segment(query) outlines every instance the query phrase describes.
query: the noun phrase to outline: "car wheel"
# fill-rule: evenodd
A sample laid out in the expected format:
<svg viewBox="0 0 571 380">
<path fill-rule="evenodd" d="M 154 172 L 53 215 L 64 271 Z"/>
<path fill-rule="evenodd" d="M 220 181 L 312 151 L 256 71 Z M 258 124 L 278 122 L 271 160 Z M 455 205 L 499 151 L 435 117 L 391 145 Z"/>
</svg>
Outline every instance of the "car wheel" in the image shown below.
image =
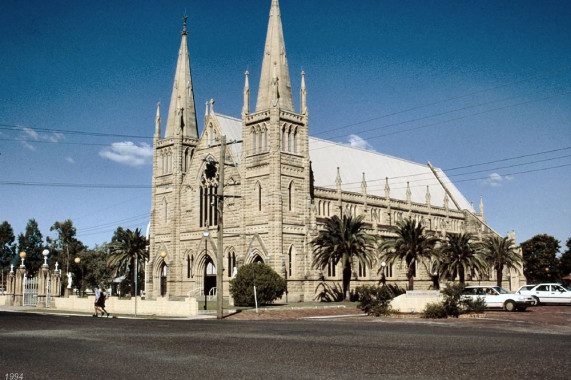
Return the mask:
<svg viewBox="0 0 571 380">
<path fill-rule="evenodd" d="M 534 306 L 538 306 L 540 305 L 540 301 L 538 297 L 534 296 L 532 297 L 533 299 L 533 304 Z"/>
<path fill-rule="evenodd" d="M 504 306 L 506 311 L 512 312 L 516 310 L 516 305 L 514 301 L 510 300 L 509 300 L 505 302 Z"/>
</svg>

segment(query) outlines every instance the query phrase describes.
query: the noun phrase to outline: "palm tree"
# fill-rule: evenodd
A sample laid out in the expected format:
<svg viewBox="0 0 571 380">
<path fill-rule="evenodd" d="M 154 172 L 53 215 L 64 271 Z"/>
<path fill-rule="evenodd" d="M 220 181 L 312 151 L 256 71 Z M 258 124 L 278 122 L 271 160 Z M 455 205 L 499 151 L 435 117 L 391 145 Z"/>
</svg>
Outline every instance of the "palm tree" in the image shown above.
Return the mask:
<svg viewBox="0 0 571 380">
<path fill-rule="evenodd" d="M 484 240 L 483 248 L 486 262 L 496 271 L 497 277 L 497 286 L 501 286 L 504 267 L 508 268 L 514 268 L 522 262 L 522 257 L 517 252 L 514 242 L 511 238 L 506 237 L 492 236 L 494 237 L 489 237 Z"/>
<path fill-rule="evenodd" d="M 134 231 L 129 229 L 125 230 L 120 226 L 116 231 L 110 244 L 110 254 L 107 261 L 108 267 L 115 267 L 118 272 L 130 272 L 131 291 L 131 295 L 135 296 L 135 279 L 138 273 L 135 273 L 135 261 L 140 262 L 148 258 L 147 243 L 146 237 L 142 235 L 139 227 Z"/>
<path fill-rule="evenodd" d="M 483 271 L 486 267 L 485 259 L 479 248 L 478 244 L 473 243 L 473 235 L 469 233 L 454 234 L 448 233 L 446 239 L 440 249 L 441 256 L 439 266 L 443 277 L 448 278 L 454 278 L 458 275 L 460 284 L 465 284 L 465 274 L 473 268 L 478 271 Z"/>
<path fill-rule="evenodd" d="M 317 237 L 311 242 L 315 256 L 312 265 L 314 268 L 318 268 L 322 270 L 329 265 L 336 265 L 341 261 L 343 269 L 343 278 L 342 282 L 344 298 L 348 300 L 350 285 L 353 261 L 357 260 L 363 265 L 370 268 L 374 257 L 374 251 L 376 238 L 363 230 L 363 216 L 354 217 L 344 215 L 341 219 L 336 215 L 326 220 L 325 229 L 319 232 Z"/>
<path fill-rule="evenodd" d="M 398 261 L 405 260 L 407 267 L 408 290 L 414 290 L 414 277 L 417 262 L 424 258 L 431 258 L 437 254 L 436 245 L 440 239 L 429 233 L 425 233 L 424 228 L 420 222 L 418 224 L 415 220 L 407 219 L 396 223 L 398 224 L 391 229 L 398 235 L 395 239 L 389 239 L 384 241 L 380 247 L 380 258 L 388 264 L 392 264 Z"/>
</svg>

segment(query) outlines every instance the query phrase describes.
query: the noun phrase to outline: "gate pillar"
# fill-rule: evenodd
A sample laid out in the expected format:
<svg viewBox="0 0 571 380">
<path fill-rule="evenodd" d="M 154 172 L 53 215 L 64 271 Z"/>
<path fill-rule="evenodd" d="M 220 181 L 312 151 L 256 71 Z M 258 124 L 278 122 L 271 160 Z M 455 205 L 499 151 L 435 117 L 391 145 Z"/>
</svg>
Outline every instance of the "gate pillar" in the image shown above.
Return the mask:
<svg viewBox="0 0 571 380">
<path fill-rule="evenodd" d="M 15 281 L 13 303 L 14 306 L 23 306 L 23 296 L 24 278 L 26 274 L 26 267 L 22 265 L 17 268 L 15 275 Z"/>
<path fill-rule="evenodd" d="M 38 274 L 38 287 L 37 302 L 37 306 L 42 307 L 46 305 L 47 288 L 49 273 L 49 269 L 47 264 L 43 264 Z"/>
<path fill-rule="evenodd" d="M 13 270 L 13 266 L 12 264 L 11 269 L 9 275 L 7 287 L 7 295 L 5 303 L 8 306 L 12 306 L 14 302 L 15 284 L 15 274 Z"/>
<path fill-rule="evenodd" d="M 57 265 L 56 263 L 56 268 L 51 275 L 51 285 L 50 283 L 51 296 L 55 296 L 57 297 L 61 296 L 61 270 L 57 269 Z"/>
</svg>

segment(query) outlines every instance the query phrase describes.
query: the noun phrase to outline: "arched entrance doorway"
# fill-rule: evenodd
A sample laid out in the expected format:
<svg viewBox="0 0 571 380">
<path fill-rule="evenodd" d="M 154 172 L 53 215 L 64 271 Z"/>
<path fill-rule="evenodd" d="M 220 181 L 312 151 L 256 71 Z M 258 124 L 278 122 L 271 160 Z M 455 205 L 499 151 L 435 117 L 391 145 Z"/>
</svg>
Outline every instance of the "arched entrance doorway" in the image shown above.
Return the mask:
<svg viewBox="0 0 571 380">
<path fill-rule="evenodd" d="M 205 260 L 204 271 L 204 285 L 203 287 L 205 296 L 210 295 L 212 289 L 216 288 L 216 268 L 211 258 L 207 256 Z"/>
</svg>

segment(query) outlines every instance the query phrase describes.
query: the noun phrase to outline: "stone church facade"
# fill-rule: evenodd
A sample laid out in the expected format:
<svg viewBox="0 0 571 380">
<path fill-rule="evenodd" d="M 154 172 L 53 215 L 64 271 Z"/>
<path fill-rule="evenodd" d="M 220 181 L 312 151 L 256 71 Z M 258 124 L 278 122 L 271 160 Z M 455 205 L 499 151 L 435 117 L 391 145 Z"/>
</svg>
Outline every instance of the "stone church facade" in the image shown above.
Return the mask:
<svg viewBox="0 0 571 380">
<path fill-rule="evenodd" d="M 443 235 L 447 232 L 470 232 L 480 237 L 496 233 L 485 223 L 482 202 L 478 213 L 440 169 L 365 150 L 310 137 L 306 86 L 304 72 L 300 77 L 300 108 L 295 110 L 278 1 L 272 0 L 261 73 L 255 108 L 250 110 L 249 73 L 245 75 L 242 115 L 238 118 L 216 114 L 213 100 L 206 103 L 203 131 L 199 134 L 193 90 L 185 20 L 166 125 L 163 130 L 160 105 L 158 105 L 155 124 L 149 259 L 146 270 L 146 294 L 148 298 L 166 297 L 174 299 L 215 293 L 217 253 L 222 252 L 224 297 L 228 296 L 228 282 L 241 265 L 262 260 L 287 280 L 287 302 L 314 300 L 319 283 L 341 283 L 341 268 L 330 267 L 323 271 L 311 267 L 313 256 L 311 242 L 326 218 L 336 215 L 364 215 L 367 229 L 376 235 L 390 236 L 390 227 L 400 220 L 412 218 L 422 222 L 428 230 Z M 379 283 L 381 264 L 377 262 L 372 269 L 355 266 L 351 286 Z M 402 264 L 383 269 L 388 283 L 406 284 L 406 267 Z M 431 286 L 429 262 L 416 268 L 415 286 L 421 289 Z M 517 271 L 511 271 L 505 280 L 509 287 L 516 287 L 523 276 Z M 223 208 L 223 247 L 218 248 L 220 231 L 218 224 Z M 224 197 L 219 195 L 222 166 Z M 492 274 L 475 280 L 493 281 Z"/>
</svg>

